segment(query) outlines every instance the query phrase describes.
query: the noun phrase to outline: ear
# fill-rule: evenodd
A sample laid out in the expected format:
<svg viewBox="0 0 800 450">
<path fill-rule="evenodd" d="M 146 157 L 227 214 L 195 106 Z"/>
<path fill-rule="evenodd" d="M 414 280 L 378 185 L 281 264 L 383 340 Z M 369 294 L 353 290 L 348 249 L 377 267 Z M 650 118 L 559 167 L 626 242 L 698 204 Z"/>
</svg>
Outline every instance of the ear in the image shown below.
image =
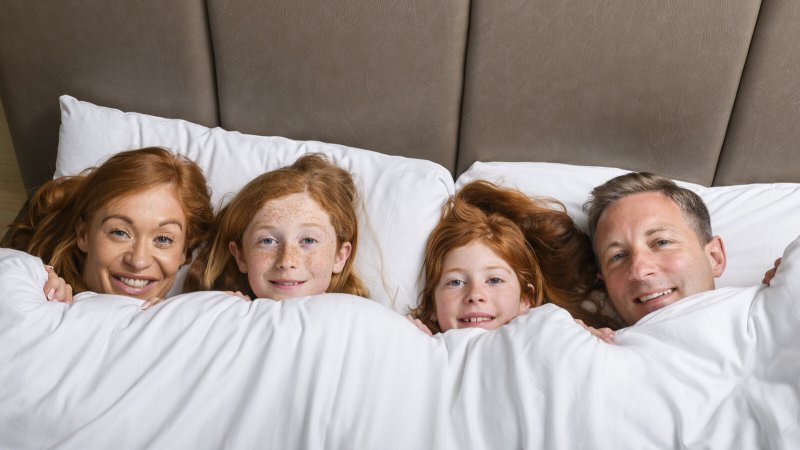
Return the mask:
<svg viewBox="0 0 800 450">
<path fill-rule="evenodd" d="M 89 248 L 88 243 L 86 225 L 84 220 L 80 220 L 76 226 L 76 240 L 77 246 L 82 252 L 87 253 Z"/>
<path fill-rule="evenodd" d="M 352 246 L 350 242 L 343 242 L 340 246 L 335 256 L 333 269 L 333 273 L 337 274 L 341 273 L 350 255 L 352 250 Z"/>
<path fill-rule="evenodd" d="M 522 290 L 522 294 L 520 300 L 520 307 L 519 312 L 522 313 L 526 312 L 533 307 L 533 299 L 535 295 L 535 288 L 532 284 L 528 283 Z"/>
<path fill-rule="evenodd" d="M 248 271 L 247 265 L 243 254 L 238 247 L 237 243 L 234 241 L 230 241 L 228 245 L 229 250 L 235 259 L 239 270 L 241 273 L 246 274 Z"/>
<path fill-rule="evenodd" d="M 726 257 L 724 245 L 722 239 L 718 236 L 716 236 L 704 246 L 704 250 L 709 260 L 710 266 L 714 277 L 720 277 L 726 268 Z"/>
</svg>

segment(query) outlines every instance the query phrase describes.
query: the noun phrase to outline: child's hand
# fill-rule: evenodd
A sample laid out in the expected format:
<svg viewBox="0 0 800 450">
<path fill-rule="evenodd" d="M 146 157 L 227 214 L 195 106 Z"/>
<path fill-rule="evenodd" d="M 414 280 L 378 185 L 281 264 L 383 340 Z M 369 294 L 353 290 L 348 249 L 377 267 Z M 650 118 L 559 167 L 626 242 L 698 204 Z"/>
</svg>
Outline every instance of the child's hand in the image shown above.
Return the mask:
<svg viewBox="0 0 800 450">
<path fill-rule="evenodd" d="M 594 336 L 605 342 L 609 344 L 613 344 L 614 331 L 606 327 L 598 329 L 586 325 L 583 321 L 579 319 L 575 319 L 575 321 Z"/>
<path fill-rule="evenodd" d="M 409 321 L 413 324 L 419 329 L 425 333 L 429 336 L 432 336 L 432 333 L 426 325 L 425 325 L 418 319 L 409 314 L 405 316 L 408 321 Z"/>
<path fill-rule="evenodd" d="M 234 295 L 243 299 L 250 301 L 252 301 L 252 299 L 247 295 L 246 295 L 239 291 L 225 291 L 226 294 L 230 295 Z"/>
<path fill-rule="evenodd" d="M 48 301 L 55 301 L 70 304 L 72 303 L 73 298 L 71 285 L 67 284 L 65 280 L 57 275 L 53 267 L 45 264 L 45 269 L 48 275 L 48 279 L 44 285 L 43 291 Z"/>
<path fill-rule="evenodd" d="M 778 268 L 782 261 L 782 258 L 777 258 L 774 263 L 774 267 L 767 271 L 764 276 L 762 283 L 767 285 L 768 286 L 769 286 L 771 281 L 774 277 Z"/>
<path fill-rule="evenodd" d="M 159 303 L 164 300 L 163 299 L 163 298 L 156 297 L 152 297 L 148 299 L 141 305 L 140 310 L 145 310 L 154 305 Z"/>
</svg>

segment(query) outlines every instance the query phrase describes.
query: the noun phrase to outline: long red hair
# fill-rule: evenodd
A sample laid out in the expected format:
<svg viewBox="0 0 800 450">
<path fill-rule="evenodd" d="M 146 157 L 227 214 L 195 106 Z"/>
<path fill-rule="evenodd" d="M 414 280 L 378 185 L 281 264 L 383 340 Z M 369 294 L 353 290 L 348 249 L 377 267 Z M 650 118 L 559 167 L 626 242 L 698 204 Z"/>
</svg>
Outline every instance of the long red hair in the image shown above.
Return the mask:
<svg viewBox="0 0 800 450">
<path fill-rule="evenodd" d="M 77 228 L 79 223 L 88 221 L 94 212 L 116 199 L 141 192 L 160 184 L 168 184 L 174 187 L 187 220 L 185 253 L 188 261 L 193 251 L 205 240 L 213 220 L 209 189 L 202 171 L 194 162 L 182 156 L 178 156 L 161 147 L 149 147 L 116 153 L 98 167 L 88 169 L 78 175 L 59 178 L 46 183 L 35 192 L 26 211 L 11 224 L 2 244 L 7 247 L 18 249 L 39 257 L 46 263 L 52 265 L 60 276 L 73 287 L 75 293 L 87 290 L 81 275 L 86 255 L 77 247 Z"/>
<path fill-rule="evenodd" d="M 411 312 L 436 333 L 441 331 L 436 320 L 435 289 L 441 278 L 444 259 L 450 251 L 477 241 L 484 243 L 511 266 L 532 307 L 548 302 L 568 310 L 574 317 L 594 326 L 605 326 L 605 319 L 600 313 L 600 305 L 588 295 L 596 285 L 596 264 L 588 236 L 580 230 L 558 201 L 547 199 L 533 199 L 518 190 L 501 187 L 481 180 L 467 183 L 443 207 L 441 220 L 433 230 L 427 242 L 423 271 L 425 282 L 418 307 Z M 524 291 L 528 283 L 534 287 L 533 295 Z M 583 308 L 583 302 L 595 303 L 590 309 Z"/>
</svg>

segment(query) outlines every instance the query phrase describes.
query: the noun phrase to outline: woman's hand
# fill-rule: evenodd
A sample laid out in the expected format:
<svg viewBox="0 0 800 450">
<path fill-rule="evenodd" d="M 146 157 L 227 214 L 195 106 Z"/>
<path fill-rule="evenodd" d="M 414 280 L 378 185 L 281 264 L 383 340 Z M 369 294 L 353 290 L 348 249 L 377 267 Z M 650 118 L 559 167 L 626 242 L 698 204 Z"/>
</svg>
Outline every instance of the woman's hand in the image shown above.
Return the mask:
<svg viewBox="0 0 800 450">
<path fill-rule="evenodd" d="M 405 316 L 407 320 L 411 322 L 413 324 L 419 329 L 425 333 L 429 336 L 432 336 L 432 333 L 426 325 L 425 325 L 418 319 L 409 314 Z"/>
<path fill-rule="evenodd" d="M 43 291 L 48 301 L 54 301 L 71 304 L 73 299 L 72 289 L 71 285 L 67 284 L 65 280 L 57 275 L 53 267 L 45 264 L 45 268 L 48 278 L 43 287 Z"/>
<path fill-rule="evenodd" d="M 774 267 L 767 271 L 764 276 L 762 283 L 767 285 L 768 286 L 769 286 L 771 281 L 774 277 L 778 268 L 782 261 L 782 258 L 777 258 L 774 263 Z"/>
<path fill-rule="evenodd" d="M 164 300 L 163 299 L 163 298 L 156 297 L 152 297 L 148 299 L 141 305 L 140 310 L 145 310 L 154 305 L 159 303 Z"/>
<path fill-rule="evenodd" d="M 610 344 L 613 344 L 614 331 L 611 329 L 606 327 L 597 329 L 593 327 L 586 325 L 583 321 L 579 319 L 575 319 L 575 322 L 580 325 L 594 336 L 603 341 Z"/>
<path fill-rule="evenodd" d="M 230 295 L 234 295 L 243 299 L 250 301 L 252 301 L 252 300 L 249 296 L 245 294 L 240 291 L 225 291 L 226 294 Z"/>
</svg>

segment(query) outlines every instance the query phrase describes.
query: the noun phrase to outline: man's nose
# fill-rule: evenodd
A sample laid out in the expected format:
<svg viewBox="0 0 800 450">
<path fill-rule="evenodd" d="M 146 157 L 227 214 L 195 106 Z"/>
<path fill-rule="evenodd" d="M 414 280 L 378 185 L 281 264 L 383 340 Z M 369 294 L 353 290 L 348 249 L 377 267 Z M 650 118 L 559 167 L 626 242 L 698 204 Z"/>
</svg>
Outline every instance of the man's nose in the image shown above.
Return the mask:
<svg viewBox="0 0 800 450">
<path fill-rule="evenodd" d="M 656 268 L 654 257 L 651 252 L 645 251 L 636 251 L 631 254 L 630 271 L 630 278 L 638 280 L 644 279 L 655 274 Z"/>
</svg>

